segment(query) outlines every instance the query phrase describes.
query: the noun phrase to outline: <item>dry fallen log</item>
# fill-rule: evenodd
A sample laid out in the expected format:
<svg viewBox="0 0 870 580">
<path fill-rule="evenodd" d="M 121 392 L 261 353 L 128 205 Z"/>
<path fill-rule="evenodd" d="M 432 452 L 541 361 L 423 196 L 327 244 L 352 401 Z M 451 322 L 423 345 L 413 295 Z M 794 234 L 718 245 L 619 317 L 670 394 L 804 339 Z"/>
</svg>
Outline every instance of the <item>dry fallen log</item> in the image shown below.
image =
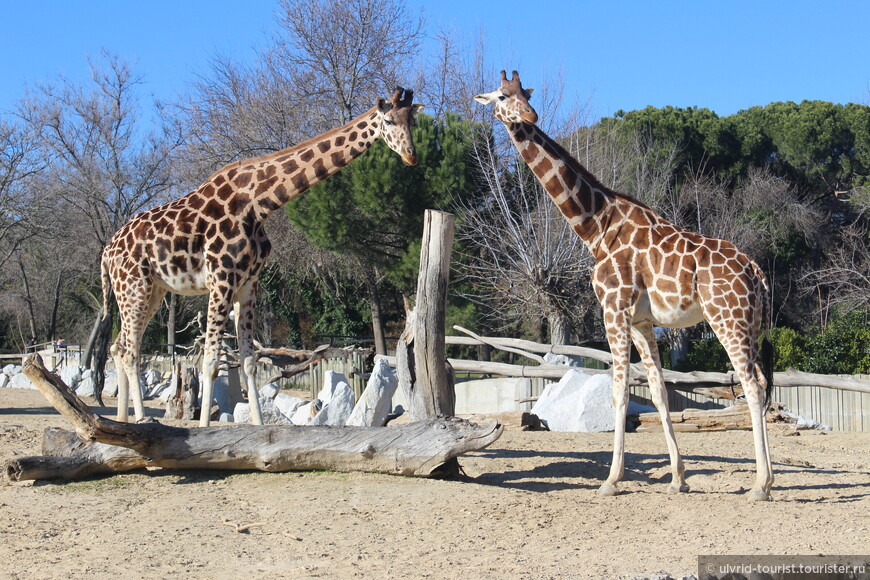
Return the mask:
<svg viewBox="0 0 870 580">
<path fill-rule="evenodd" d="M 686 409 L 682 411 L 669 413 L 675 431 L 714 431 L 737 430 L 751 430 L 752 426 L 748 406 L 743 400 L 730 407 L 723 409 Z M 655 412 L 639 414 L 640 425 L 636 430 L 642 432 L 661 431 L 661 419 L 659 413 Z M 778 404 L 772 404 L 766 415 L 766 423 L 788 424 L 795 420 L 783 413 L 783 406 Z"/>
<path fill-rule="evenodd" d="M 38 355 L 30 355 L 23 371 L 59 412 L 74 425 L 77 436 L 88 443 L 73 446 L 73 454 L 65 457 L 26 457 L 8 461 L 5 469 L 11 480 L 70 476 L 74 474 L 123 471 L 144 466 L 187 469 L 259 470 L 273 472 L 321 469 L 339 471 L 362 471 L 424 477 L 437 475 L 439 467 L 462 453 L 487 447 L 501 435 L 504 428 L 494 420 L 478 425 L 459 419 L 438 419 L 383 428 L 265 425 L 241 425 L 194 428 L 173 427 L 155 423 L 120 423 L 96 415 L 64 385 L 60 379 L 47 371 Z M 124 447 L 126 451 L 108 450 L 98 443 Z"/>
</svg>

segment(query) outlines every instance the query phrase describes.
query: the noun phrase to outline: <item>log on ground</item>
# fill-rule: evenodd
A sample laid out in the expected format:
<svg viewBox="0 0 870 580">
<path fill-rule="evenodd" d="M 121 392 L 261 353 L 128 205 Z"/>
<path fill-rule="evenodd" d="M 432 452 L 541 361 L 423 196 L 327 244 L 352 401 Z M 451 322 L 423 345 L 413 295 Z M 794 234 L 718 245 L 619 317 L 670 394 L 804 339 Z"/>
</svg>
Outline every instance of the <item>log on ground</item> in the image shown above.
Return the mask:
<svg viewBox="0 0 870 580">
<path fill-rule="evenodd" d="M 670 413 L 671 421 L 675 431 L 709 431 L 748 430 L 752 429 L 751 419 L 748 406 L 743 400 L 730 407 L 722 409 L 686 409 L 682 411 Z M 657 411 L 638 415 L 640 423 L 637 432 L 662 431 L 661 417 Z M 767 424 L 786 424 L 794 422 L 793 418 L 783 413 L 783 405 L 773 403 L 765 416 Z"/>
<path fill-rule="evenodd" d="M 96 415 L 57 378 L 45 369 L 38 355 L 32 355 L 26 362 L 24 372 L 60 413 L 72 422 L 79 438 L 88 443 L 70 450 L 79 456 L 72 461 L 100 464 L 92 468 L 124 471 L 145 466 L 184 469 L 259 470 L 273 472 L 309 470 L 359 471 L 423 477 L 435 476 L 443 464 L 463 453 L 487 447 L 501 435 L 503 428 L 497 421 L 491 420 L 479 425 L 455 418 L 432 420 L 378 428 L 276 425 L 239 425 L 192 428 L 175 427 L 154 423 L 120 423 Z M 86 473 L 87 468 L 69 466 L 70 456 L 55 457 L 19 458 L 6 462 L 6 474 L 13 480 L 67 476 L 63 473 Z M 100 443 L 126 448 L 140 455 L 141 459 L 122 452 L 110 452 L 93 444 Z"/>
</svg>

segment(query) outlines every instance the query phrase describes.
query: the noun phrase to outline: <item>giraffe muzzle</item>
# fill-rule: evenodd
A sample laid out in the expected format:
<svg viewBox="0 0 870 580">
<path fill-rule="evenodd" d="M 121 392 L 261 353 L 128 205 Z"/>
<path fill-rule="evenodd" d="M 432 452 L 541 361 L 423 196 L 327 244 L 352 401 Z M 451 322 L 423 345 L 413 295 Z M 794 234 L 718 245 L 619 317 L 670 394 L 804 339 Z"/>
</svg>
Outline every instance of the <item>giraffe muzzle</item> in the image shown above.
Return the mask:
<svg viewBox="0 0 870 580">
<path fill-rule="evenodd" d="M 414 151 L 409 153 L 401 153 L 401 157 L 404 163 L 408 166 L 413 166 L 417 165 L 417 157 Z"/>
</svg>

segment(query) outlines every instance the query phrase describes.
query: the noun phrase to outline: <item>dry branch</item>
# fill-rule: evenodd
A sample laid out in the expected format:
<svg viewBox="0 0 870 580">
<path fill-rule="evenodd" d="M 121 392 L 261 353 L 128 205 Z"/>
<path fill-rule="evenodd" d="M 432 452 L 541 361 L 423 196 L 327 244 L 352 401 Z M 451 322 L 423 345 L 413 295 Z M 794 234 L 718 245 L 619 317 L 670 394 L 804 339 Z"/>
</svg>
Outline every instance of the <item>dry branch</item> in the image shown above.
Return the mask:
<svg viewBox="0 0 870 580">
<path fill-rule="evenodd" d="M 187 469 L 257 470 L 275 472 L 320 469 L 340 471 L 360 471 L 429 477 L 437 473 L 439 467 L 460 454 L 488 446 L 501 435 L 503 428 L 495 420 L 478 425 L 459 419 L 438 419 L 383 428 L 270 425 L 264 426 L 242 425 L 189 428 L 167 426 L 157 423 L 120 423 L 96 415 L 58 378 L 47 371 L 38 355 L 30 355 L 23 371 L 59 412 L 74 425 L 77 436 L 86 442 L 83 446 L 74 445 L 73 456 L 20 458 L 7 462 L 6 472 L 12 480 L 79 475 L 85 473 L 124 471 L 144 466 Z M 126 447 L 124 451 L 106 449 L 96 444 Z"/>
<path fill-rule="evenodd" d="M 735 372 L 720 373 L 699 371 L 681 372 L 663 369 L 664 380 L 668 388 L 707 395 L 712 397 L 732 399 L 743 392 Z M 610 353 L 589 348 L 564 345 L 550 345 L 519 339 L 488 337 L 473 337 L 446 336 L 446 344 L 471 345 L 487 344 L 511 352 L 516 352 L 520 347 L 531 352 L 562 354 L 590 358 L 611 364 L 612 360 Z M 474 372 L 523 377 L 538 377 L 559 380 L 570 367 L 544 364 L 533 366 L 453 359 L 448 360 L 456 371 Z M 809 373 L 789 369 L 785 372 L 774 372 L 774 386 L 793 387 L 816 386 L 866 393 L 870 393 L 870 380 Z M 630 366 L 629 385 L 647 385 L 646 371 L 639 363 Z M 589 374 L 609 373 L 609 370 L 579 368 Z"/>
</svg>

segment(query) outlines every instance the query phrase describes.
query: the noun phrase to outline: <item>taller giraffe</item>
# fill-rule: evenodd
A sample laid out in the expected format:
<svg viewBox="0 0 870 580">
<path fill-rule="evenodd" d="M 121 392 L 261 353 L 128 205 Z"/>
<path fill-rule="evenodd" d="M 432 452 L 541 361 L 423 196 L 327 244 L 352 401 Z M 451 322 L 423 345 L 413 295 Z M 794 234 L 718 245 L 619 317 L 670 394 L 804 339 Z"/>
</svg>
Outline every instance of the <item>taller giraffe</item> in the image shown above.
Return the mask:
<svg viewBox="0 0 870 580">
<path fill-rule="evenodd" d="M 689 231 L 672 224 L 635 199 L 607 189 L 568 152 L 536 126 L 538 115 L 528 102 L 533 89 L 524 89 L 515 70 L 510 81 L 503 70 L 500 89 L 474 97 L 481 104 L 494 104 L 494 116 L 503 122 L 516 148 L 575 232 L 578 234 L 596 261 L 591 280 L 602 309 L 606 334 L 613 358 L 613 396 L 616 413 L 614 451 L 609 476 L 598 492 L 603 495 L 615 495 L 624 472 L 624 444 L 630 347 L 633 341 L 645 366 L 654 403 L 661 416 L 673 473 L 669 491 L 687 492 L 683 462 L 676 444 L 653 326 L 681 328 L 706 320 L 726 350 L 743 387 L 751 414 L 758 476 L 748 498 L 755 500 L 769 500 L 773 480 L 765 416 L 772 384 L 772 349 L 767 339 L 759 349 L 759 337 L 770 291 L 764 274 L 754 262 L 731 243 Z"/>
<path fill-rule="evenodd" d="M 264 222 L 276 210 L 317 183 L 339 171 L 381 139 L 410 166 L 417 162 L 411 131 L 421 105 L 412 103 L 413 92 L 398 87 L 390 101 L 380 98 L 372 109 L 344 125 L 303 143 L 261 157 L 234 162 L 217 171 L 194 191 L 179 199 L 134 216 L 111 239 L 102 254 L 101 273 L 105 316 L 108 312 L 109 287 L 113 288 L 120 311 L 121 330 L 111 349 L 118 371 L 118 421 L 128 420 L 128 398 L 131 390 L 136 420 L 145 417 L 139 375 L 141 339 L 146 326 L 159 307 L 166 291 L 186 295 L 209 294 L 203 361 L 203 377 L 201 426 L 209 426 L 209 409 L 218 368 L 222 336 L 232 307 L 235 315 L 242 383 L 246 385 L 253 423 L 262 424 L 257 388 L 253 336 L 258 274 L 272 249 L 264 228 Z"/>
</svg>

